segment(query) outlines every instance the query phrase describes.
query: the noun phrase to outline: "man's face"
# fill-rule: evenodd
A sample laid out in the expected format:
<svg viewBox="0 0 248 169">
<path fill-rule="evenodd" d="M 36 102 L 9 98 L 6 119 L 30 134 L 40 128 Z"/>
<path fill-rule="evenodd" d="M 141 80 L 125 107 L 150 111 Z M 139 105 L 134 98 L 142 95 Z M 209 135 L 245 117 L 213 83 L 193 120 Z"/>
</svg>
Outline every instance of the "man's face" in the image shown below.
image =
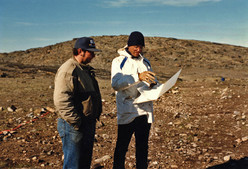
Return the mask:
<svg viewBox="0 0 248 169">
<path fill-rule="evenodd" d="M 94 52 L 89 51 L 85 51 L 84 54 L 82 63 L 83 62 L 85 64 L 92 62 L 91 61 L 95 56 Z"/>
<path fill-rule="evenodd" d="M 131 54 L 135 57 L 139 57 L 139 54 L 142 52 L 143 46 L 139 45 L 134 45 L 136 46 L 129 46 L 128 49 Z"/>
</svg>

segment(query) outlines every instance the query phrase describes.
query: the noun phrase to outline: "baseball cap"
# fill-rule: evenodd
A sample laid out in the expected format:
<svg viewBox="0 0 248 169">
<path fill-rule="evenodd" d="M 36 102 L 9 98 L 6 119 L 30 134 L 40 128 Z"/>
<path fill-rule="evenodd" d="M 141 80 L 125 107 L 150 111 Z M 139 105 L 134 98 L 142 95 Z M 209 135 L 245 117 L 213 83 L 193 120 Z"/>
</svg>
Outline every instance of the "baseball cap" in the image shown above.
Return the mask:
<svg viewBox="0 0 248 169">
<path fill-rule="evenodd" d="M 95 43 L 93 39 L 94 38 L 86 37 L 82 37 L 78 39 L 77 40 L 75 43 L 74 48 L 79 49 L 77 48 L 81 48 L 83 50 L 95 52 L 101 52 L 101 50 L 97 49 L 96 48 Z"/>
</svg>

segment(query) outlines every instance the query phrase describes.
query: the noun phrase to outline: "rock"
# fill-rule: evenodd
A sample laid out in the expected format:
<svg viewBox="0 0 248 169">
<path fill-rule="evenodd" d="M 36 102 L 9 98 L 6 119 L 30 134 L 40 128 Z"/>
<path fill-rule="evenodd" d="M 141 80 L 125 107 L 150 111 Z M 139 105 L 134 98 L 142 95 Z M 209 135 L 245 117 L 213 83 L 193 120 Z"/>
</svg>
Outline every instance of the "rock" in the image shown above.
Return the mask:
<svg viewBox="0 0 248 169">
<path fill-rule="evenodd" d="M 228 88 L 227 86 L 225 89 L 223 89 L 221 96 L 222 96 L 227 92 Z"/>
<path fill-rule="evenodd" d="M 213 157 L 214 160 L 218 160 L 219 158 L 216 156 Z"/>
<path fill-rule="evenodd" d="M 47 152 L 47 155 L 51 155 L 55 153 L 54 152 L 53 150 L 49 150 L 51 151 Z"/>
<path fill-rule="evenodd" d="M 10 134 L 13 134 L 18 132 L 14 130 L 15 131 L 10 131 Z"/>
<path fill-rule="evenodd" d="M 10 112 L 15 112 L 15 111 L 17 108 L 13 105 L 12 105 L 6 109 Z"/>
<path fill-rule="evenodd" d="M 176 112 L 173 117 L 176 118 L 180 118 L 180 113 L 178 112 Z"/>
<path fill-rule="evenodd" d="M 35 109 L 34 112 L 34 114 L 39 116 L 41 111 L 41 109 Z"/>
<path fill-rule="evenodd" d="M 205 153 L 209 150 L 204 148 L 203 148 L 202 151 L 204 153 Z"/>
<path fill-rule="evenodd" d="M 176 125 L 181 125 L 182 123 L 182 121 L 178 120 L 177 120 L 173 123 Z"/>
<path fill-rule="evenodd" d="M 219 99 L 227 99 L 227 96 L 223 96 Z"/>
<path fill-rule="evenodd" d="M 8 140 L 8 136 L 4 136 L 3 139 L 3 141 L 7 141 Z"/>
<path fill-rule="evenodd" d="M 199 139 L 198 137 L 194 137 L 194 140 L 195 142 L 200 140 Z"/>
<path fill-rule="evenodd" d="M 9 119 L 8 122 L 10 124 L 14 123 L 13 122 L 13 119 Z"/>
<path fill-rule="evenodd" d="M 224 157 L 224 161 L 228 161 L 232 158 L 230 157 L 232 156 L 228 155 Z"/>
<path fill-rule="evenodd" d="M 34 117 L 34 113 L 32 112 L 28 114 L 25 116 L 32 118 Z"/>
<path fill-rule="evenodd" d="M 100 128 L 106 125 L 101 121 L 97 121 L 96 126 L 96 128 Z"/>
<path fill-rule="evenodd" d="M 187 134 L 185 134 L 181 133 L 183 134 L 179 134 L 180 137 L 187 137 Z"/>
<path fill-rule="evenodd" d="M 152 162 L 153 165 L 157 165 L 158 163 L 158 161 L 156 161 Z"/>
<path fill-rule="evenodd" d="M 171 165 L 171 168 L 173 169 L 177 169 L 179 167 L 176 165 Z"/>
<path fill-rule="evenodd" d="M 179 93 L 179 91 L 177 90 L 172 90 L 172 93 L 175 94 Z"/>
<path fill-rule="evenodd" d="M 37 159 L 37 157 L 35 156 L 31 159 L 34 161 L 38 160 Z"/>
<path fill-rule="evenodd" d="M 105 140 L 109 139 L 110 136 L 106 134 L 102 134 L 102 136 L 104 139 Z"/>
<path fill-rule="evenodd" d="M 240 112 L 238 111 L 234 111 L 234 115 L 240 115 Z"/>
<path fill-rule="evenodd" d="M 239 138 L 235 140 L 237 143 L 238 145 L 243 141 Z"/>
<path fill-rule="evenodd" d="M 21 118 L 17 118 L 16 121 L 19 125 L 21 122 Z"/>
<path fill-rule="evenodd" d="M 50 107 L 46 107 L 46 110 L 52 113 L 55 113 L 55 109 L 54 109 Z"/>
<path fill-rule="evenodd" d="M 244 142 L 248 140 L 248 136 L 244 137 L 242 137 L 242 142 Z"/>
<path fill-rule="evenodd" d="M 5 135 L 9 134 L 8 133 L 8 131 L 3 131 L 2 133 Z"/>
<path fill-rule="evenodd" d="M 200 160 L 204 159 L 204 156 L 203 155 L 200 155 L 198 156 L 198 160 L 202 161 Z"/>
<path fill-rule="evenodd" d="M 102 166 L 98 163 L 97 163 L 93 165 L 92 169 L 101 169 L 105 167 Z"/>
<path fill-rule="evenodd" d="M 191 124 L 187 124 L 185 127 L 188 129 L 192 129 L 193 125 Z"/>
<path fill-rule="evenodd" d="M 192 147 L 196 148 L 197 146 L 197 144 L 195 143 L 191 143 Z"/>
<path fill-rule="evenodd" d="M 109 159 L 111 159 L 111 156 L 107 155 L 104 156 L 100 158 L 95 160 L 96 163 L 100 163 Z"/>
<path fill-rule="evenodd" d="M 23 112 L 23 108 L 18 108 L 14 111 L 18 113 Z"/>
<path fill-rule="evenodd" d="M 41 115 L 47 112 L 47 109 L 46 108 L 42 108 L 40 114 Z"/>
</svg>

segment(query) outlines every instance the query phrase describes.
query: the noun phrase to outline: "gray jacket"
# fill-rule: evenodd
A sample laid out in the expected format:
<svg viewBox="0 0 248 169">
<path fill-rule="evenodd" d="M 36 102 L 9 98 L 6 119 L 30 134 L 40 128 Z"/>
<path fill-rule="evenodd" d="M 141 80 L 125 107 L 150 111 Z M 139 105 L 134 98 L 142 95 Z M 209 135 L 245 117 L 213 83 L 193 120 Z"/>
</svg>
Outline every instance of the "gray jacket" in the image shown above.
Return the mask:
<svg viewBox="0 0 248 169">
<path fill-rule="evenodd" d="M 94 72 L 92 67 L 83 64 L 79 64 L 74 57 L 69 59 L 63 64 L 61 66 L 58 70 L 55 77 L 54 102 L 56 110 L 58 113 L 59 117 L 63 119 L 73 126 L 74 126 L 75 130 L 79 128 L 83 118 L 94 119 L 92 120 L 98 119 L 102 111 L 102 106 L 101 97 L 98 84 L 95 78 Z"/>
</svg>

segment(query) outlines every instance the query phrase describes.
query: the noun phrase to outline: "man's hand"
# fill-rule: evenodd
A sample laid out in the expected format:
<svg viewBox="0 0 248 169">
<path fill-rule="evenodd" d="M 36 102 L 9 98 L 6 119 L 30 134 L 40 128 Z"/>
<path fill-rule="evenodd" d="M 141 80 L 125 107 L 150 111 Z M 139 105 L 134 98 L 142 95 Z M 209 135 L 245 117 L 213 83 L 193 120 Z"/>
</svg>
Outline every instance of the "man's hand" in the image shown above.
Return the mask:
<svg viewBox="0 0 248 169">
<path fill-rule="evenodd" d="M 138 74 L 139 80 L 141 81 L 145 81 L 151 85 L 152 84 L 156 84 L 155 79 L 155 73 L 154 73 L 150 71 L 145 71 L 143 72 Z"/>
</svg>

